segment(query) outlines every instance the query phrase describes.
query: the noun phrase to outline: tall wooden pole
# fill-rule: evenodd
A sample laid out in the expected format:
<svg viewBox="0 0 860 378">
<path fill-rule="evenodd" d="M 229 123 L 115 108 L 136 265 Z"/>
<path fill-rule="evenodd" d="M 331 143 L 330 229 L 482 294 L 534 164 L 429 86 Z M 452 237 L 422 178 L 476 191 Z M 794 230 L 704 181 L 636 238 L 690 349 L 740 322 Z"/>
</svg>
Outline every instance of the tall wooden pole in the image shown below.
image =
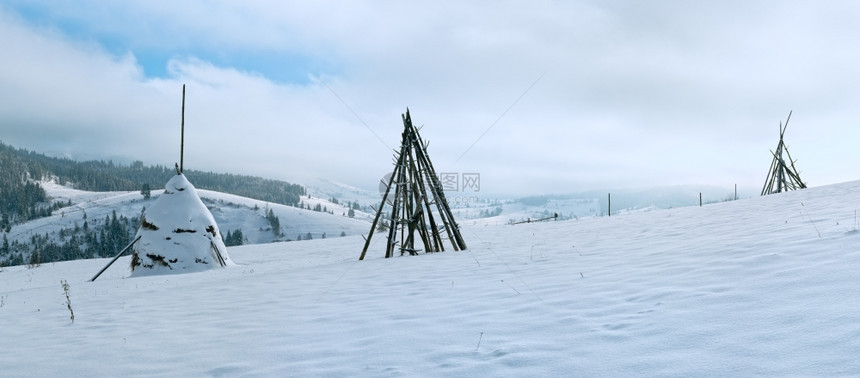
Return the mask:
<svg viewBox="0 0 860 378">
<path fill-rule="evenodd" d="M 180 165 L 179 172 L 181 173 L 183 172 L 184 162 L 184 121 L 185 99 L 185 86 L 183 83 L 182 92 L 182 101 L 181 124 L 181 136 Z"/>
<path fill-rule="evenodd" d="M 607 216 L 611 216 L 611 193 L 608 193 L 608 207 Z"/>
</svg>

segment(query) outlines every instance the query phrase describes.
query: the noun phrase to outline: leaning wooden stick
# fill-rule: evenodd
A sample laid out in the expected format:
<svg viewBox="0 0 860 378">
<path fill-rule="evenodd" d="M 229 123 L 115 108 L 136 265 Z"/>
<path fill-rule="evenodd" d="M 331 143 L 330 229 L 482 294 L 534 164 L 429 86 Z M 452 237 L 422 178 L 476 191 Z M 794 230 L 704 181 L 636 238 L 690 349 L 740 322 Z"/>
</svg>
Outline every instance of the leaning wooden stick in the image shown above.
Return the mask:
<svg viewBox="0 0 860 378">
<path fill-rule="evenodd" d="M 138 241 L 140 240 L 141 236 L 139 236 L 122 250 L 103 268 L 90 280 L 88 281 L 92 282 L 96 280 L 97 278 L 123 254 L 129 249 Z"/>
</svg>

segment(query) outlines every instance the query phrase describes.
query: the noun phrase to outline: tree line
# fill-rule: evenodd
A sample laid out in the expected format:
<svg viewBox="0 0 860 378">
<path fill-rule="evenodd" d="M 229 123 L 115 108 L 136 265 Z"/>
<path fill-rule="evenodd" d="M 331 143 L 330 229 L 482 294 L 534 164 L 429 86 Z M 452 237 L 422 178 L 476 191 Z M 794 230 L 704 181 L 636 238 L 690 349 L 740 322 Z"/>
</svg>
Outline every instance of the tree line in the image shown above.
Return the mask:
<svg viewBox="0 0 860 378">
<path fill-rule="evenodd" d="M 117 214 L 115 210 L 110 215 L 106 215 L 104 219 L 88 220 L 85 212 L 81 221 L 75 221 L 74 226 L 40 234 L 30 235 L 29 241 L 21 242 L 14 240 L 10 242 L 4 232 L 0 241 L 0 267 L 19 265 L 37 266 L 43 263 L 95 258 L 100 257 L 112 257 L 131 242 L 140 225 L 140 218 L 136 216 L 130 218 Z M 227 246 L 242 245 L 244 237 L 241 230 L 237 229 L 233 231 L 228 231 L 226 235 L 222 235 L 222 239 Z"/>
<path fill-rule="evenodd" d="M 45 191 L 41 186 L 26 179 L 32 175 L 32 167 L 19 159 L 14 150 L 0 143 L 0 231 L 9 231 L 12 224 L 50 215 L 52 210 Z"/>
<path fill-rule="evenodd" d="M 51 215 L 51 205 L 43 188 L 33 181 L 56 179 L 59 184 L 87 191 L 140 191 L 147 194 L 152 188 L 163 188 L 164 183 L 175 173 L 175 168 L 158 165 L 148 166 L 139 160 L 127 165 L 106 161 L 88 161 L 80 162 L 65 158 L 57 158 L 7 145 L 0 141 L 0 224 L 0 232 L 15 223 Z M 183 171 L 197 188 L 212 190 L 295 207 L 299 206 L 301 196 L 307 193 L 303 186 L 282 181 L 251 176 L 188 170 Z"/>
<path fill-rule="evenodd" d="M 128 218 L 113 211 L 111 215 L 106 215 L 104 219 L 88 220 L 85 213 L 82 224 L 76 221 L 73 227 L 65 228 L 47 233 L 30 235 L 30 242 L 20 242 L 15 240 L 10 243 L 4 233 L 0 245 L 0 266 L 24 265 L 37 266 L 43 263 L 112 256 L 130 243 L 139 226 L 139 217 Z"/>
</svg>

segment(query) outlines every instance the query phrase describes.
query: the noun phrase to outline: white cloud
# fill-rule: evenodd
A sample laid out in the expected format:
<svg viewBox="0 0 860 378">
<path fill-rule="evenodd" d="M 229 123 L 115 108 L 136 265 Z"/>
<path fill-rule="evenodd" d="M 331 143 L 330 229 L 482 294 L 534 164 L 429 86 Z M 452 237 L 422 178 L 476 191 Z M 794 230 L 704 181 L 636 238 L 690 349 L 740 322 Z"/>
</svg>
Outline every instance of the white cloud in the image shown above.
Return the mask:
<svg viewBox="0 0 860 378">
<path fill-rule="evenodd" d="M 270 2 L 215 3 L 147 1 L 108 5 L 84 2 L 74 7 L 46 7 L 49 20 L 63 19 L 89 25 L 90 32 L 126 42 L 127 50 L 97 45 L 97 39 L 63 34 L 58 29 L 24 21 L 0 8 L 0 37 L 7 59 L 0 60 L 0 115 L 5 142 L 75 156 L 113 156 L 169 165 L 176 159 L 181 83 L 188 84 L 187 165 L 201 169 L 251 173 L 277 178 L 316 175 L 370 187 L 390 165 L 390 149 L 399 144 L 400 113 L 410 106 L 415 123 L 424 125 L 433 160 L 453 170 L 479 171 L 510 191 L 572 191 L 602 185 L 719 184 L 759 185 L 770 161 L 768 150 L 776 145 L 777 125 L 792 108 L 795 112 L 787 138 L 807 181 L 814 185 L 856 179 L 851 170 L 860 160 L 850 141 L 857 140 L 858 56 L 850 47 L 860 33 L 851 16 L 857 9 L 853 3 L 724 3 L 472 2 L 445 4 L 412 2 L 292 3 Z M 263 73 L 217 64 L 204 57 L 222 54 L 238 62 L 244 53 L 276 62 L 289 57 L 308 62 L 325 62 L 318 70 L 311 64 L 305 83 L 276 82 Z M 167 51 L 188 51 L 170 59 L 167 78 L 145 77 L 134 51 L 161 48 Z M 284 70 L 297 68 L 285 61 Z"/>
</svg>

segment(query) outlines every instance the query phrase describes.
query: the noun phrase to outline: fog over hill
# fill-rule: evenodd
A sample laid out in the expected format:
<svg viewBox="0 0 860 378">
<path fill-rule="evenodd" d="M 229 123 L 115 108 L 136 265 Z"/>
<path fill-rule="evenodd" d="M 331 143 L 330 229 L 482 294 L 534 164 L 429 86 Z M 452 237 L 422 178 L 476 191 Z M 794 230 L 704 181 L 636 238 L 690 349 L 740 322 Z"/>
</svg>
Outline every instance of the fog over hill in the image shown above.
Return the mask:
<svg viewBox="0 0 860 378">
<path fill-rule="evenodd" d="M 141 212 L 158 197 L 163 182 L 155 183 L 162 176 L 169 178 L 174 172 L 162 166 L 146 166 L 139 162 L 127 164 L 99 161 L 77 162 L 14 148 L 0 143 L 0 161 L 5 169 L 0 192 L 0 202 L 8 204 L 1 210 L 0 229 L 4 242 L 0 246 L 0 265 L 16 265 L 110 256 L 129 243 L 139 224 Z M 185 172 L 196 187 L 218 223 L 227 244 L 254 244 L 367 234 L 381 198 L 380 178 L 371 178 L 361 187 L 329 179 L 306 179 L 298 184 L 241 175 L 192 171 Z M 599 190 L 525 196 L 498 196 L 482 190 L 477 180 L 472 188 L 465 185 L 446 188 L 445 193 L 457 221 L 466 224 L 504 224 L 542 220 L 561 220 L 603 216 L 628 212 L 698 205 L 700 195 L 704 204 L 751 196 L 743 189 L 736 198 L 732 188 L 682 186 L 646 189 Z"/>
</svg>

